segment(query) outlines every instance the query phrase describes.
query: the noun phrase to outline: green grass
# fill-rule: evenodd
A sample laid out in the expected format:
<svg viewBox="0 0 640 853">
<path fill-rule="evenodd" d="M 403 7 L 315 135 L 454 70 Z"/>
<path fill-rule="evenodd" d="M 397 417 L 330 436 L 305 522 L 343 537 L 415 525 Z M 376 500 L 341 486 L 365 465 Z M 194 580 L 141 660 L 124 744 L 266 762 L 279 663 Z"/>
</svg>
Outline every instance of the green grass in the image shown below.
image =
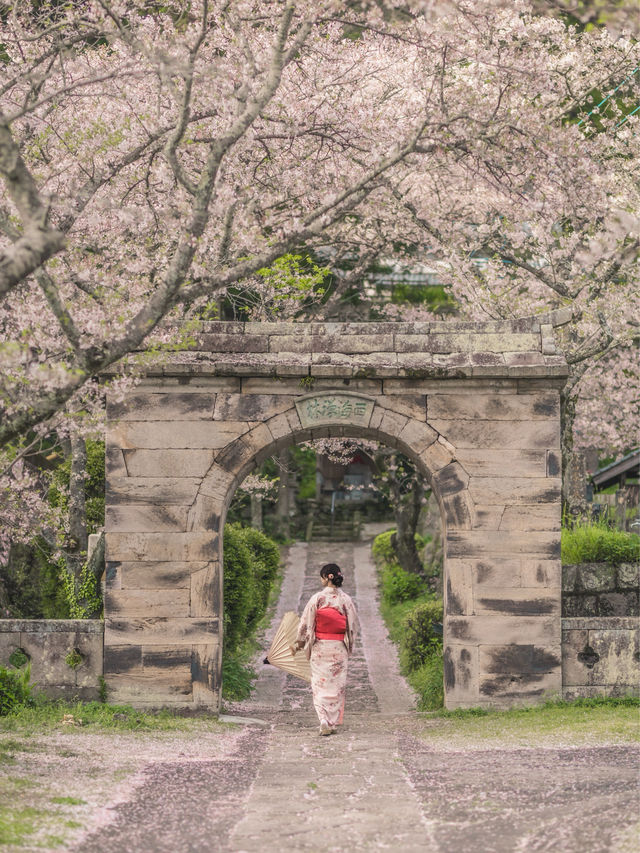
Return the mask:
<svg viewBox="0 0 640 853">
<path fill-rule="evenodd" d="M 9 714 L 0 718 L 0 735 L 4 732 L 14 732 L 26 736 L 53 730 L 70 732 L 87 731 L 188 731 L 206 724 L 207 728 L 223 730 L 227 724 L 219 723 L 214 715 L 204 715 L 194 718 L 188 718 L 169 710 L 162 710 L 155 712 L 143 712 L 128 706 L 109 705 L 97 702 L 68 702 L 39 699 L 33 707 L 25 706 L 16 708 Z M 0 741 L 0 762 L 3 755 L 11 756 L 16 741 Z M 62 719 L 66 715 L 72 715 L 77 725 L 63 725 Z M 20 749 L 25 751 L 25 746 L 22 742 Z"/>
<path fill-rule="evenodd" d="M 36 832 L 39 823 L 43 817 L 42 810 L 29 806 L 19 807 L 2 805 L 0 809 L 0 846 L 21 844 L 26 838 Z"/>
<path fill-rule="evenodd" d="M 51 798 L 51 802 L 55 804 L 80 805 L 85 805 L 86 801 L 78 798 L 72 797 L 67 797 L 58 796 Z"/>
<path fill-rule="evenodd" d="M 634 562 L 640 560 L 640 536 L 615 529 L 611 529 L 602 523 L 593 523 L 585 525 L 578 525 L 572 528 L 562 528 L 561 537 L 562 563 L 567 564 L 574 564 L 586 562 L 603 562 L 615 564 L 626 562 Z"/>
<path fill-rule="evenodd" d="M 417 669 L 409 673 L 406 677 L 410 685 L 418 695 L 417 708 L 421 711 L 439 710 L 443 707 L 444 699 L 443 655 L 434 653 L 424 664 Z"/>
<path fill-rule="evenodd" d="M 441 710 L 425 719 L 424 738 L 434 741 L 454 740 L 456 745 L 488 747 L 498 745 L 532 746 L 544 743 L 599 744 L 609 742 L 640 742 L 640 700 L 632 697 L 609 698 L 604 696 L 590 699 L 579 699 L 571 702 L 549 701 L 541 706 L 519 708 L 506 711 L 494 711 L 478 708 L 450 711 Z"/>
</svg>

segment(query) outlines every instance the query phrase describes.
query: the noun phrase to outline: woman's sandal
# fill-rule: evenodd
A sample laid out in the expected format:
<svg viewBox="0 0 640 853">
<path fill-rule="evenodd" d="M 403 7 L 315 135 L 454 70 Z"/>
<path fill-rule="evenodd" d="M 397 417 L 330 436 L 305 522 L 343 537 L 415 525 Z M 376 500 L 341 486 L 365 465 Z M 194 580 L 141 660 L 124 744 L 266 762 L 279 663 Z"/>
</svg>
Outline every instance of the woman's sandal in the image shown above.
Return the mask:
<svg viewBox="0 0 640 853">
<path fill-rule="evenodd" d="M 327 736 L 331 734 L 332 730 L 328 723 L 323 720 L 320 725 L 319 734 L 323 736 Z"/>
</svg>

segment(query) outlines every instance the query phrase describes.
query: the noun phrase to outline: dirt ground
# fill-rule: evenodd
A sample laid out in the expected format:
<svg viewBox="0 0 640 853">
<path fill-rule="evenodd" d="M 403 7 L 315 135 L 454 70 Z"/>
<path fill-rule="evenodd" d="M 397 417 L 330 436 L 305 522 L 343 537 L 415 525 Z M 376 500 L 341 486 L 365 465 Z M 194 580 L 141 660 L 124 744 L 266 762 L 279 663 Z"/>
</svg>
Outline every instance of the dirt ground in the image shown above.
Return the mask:
<svg viewBox="0 0 640 853">
<path fill-rule="evenodd" d="M 386 638 L 376 604 L 375 577 L 365 545 L 295 546 L 291 549 L 274 626 L 286 609 L 297 609 L 317 587 L 318 566 L 330 559 L 341 564 L 362 619 L 362 640 L 350 664 L 345 725 L 337 736 L 319 738 L 308 686 L 269 667 L 262 667 L 253 699 L 226 708 L 226 713 L 244 718 L 243 724 L 221 724 L 213 720 L 187 721 L 185 731 L 139 732 L 93 732 L 88 728 L 61 727 L 58 732 L 27 737 L 0 731 L 6 761 L 0 765 L 0 831 L 5 830 L 3 850 L 66 850 L 86 853 L 145 853 L 149 851 L 242 852 L 399 850 L 435 853 L 559 851 L 563 853 L 630 853 L 640 848 L 638 774 L 640 755 L 629 716 L 599 732 L 600 718 L 586 718 L 582 725 L 536 727 L 515 721 L 501 730 L 499 722 L 432 719 L 413 712 L 413 696 L 398 673 L 394 649 Z M 36 831 L 23 833 L 21 843 L 12 843 L 9 828 L 16 814 L 23 829 L 31 820 Z"/>
</svg>

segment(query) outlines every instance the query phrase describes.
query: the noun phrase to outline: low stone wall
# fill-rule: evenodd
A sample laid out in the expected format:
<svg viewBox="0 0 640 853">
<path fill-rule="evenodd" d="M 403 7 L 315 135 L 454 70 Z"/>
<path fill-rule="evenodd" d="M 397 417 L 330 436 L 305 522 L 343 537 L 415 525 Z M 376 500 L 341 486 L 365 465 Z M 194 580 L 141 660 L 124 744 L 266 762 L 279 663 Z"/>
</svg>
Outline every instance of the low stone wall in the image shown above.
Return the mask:
<svg viewBox="0 0 640 853">
<path fill-rule="evenodd" d="M 562 574 L 562 617 L 627 617 L 640 615 L 640 563 L 627 563 L 616 566 L 605 563 L 585 563 L 574 565 L 563 565 Z"/>
<path fill-rule="evenodd" d="M 2 619 L 0 623 L 0 665 L 6 665 L 16 659 L 15 653 L 21 651 L 29 658 L 31 667 L 31 679 L 36 688 L 51 698 L 94 700 L 100 697 L 100 679 L 103 673 L 104 624 L 101 620 L 56 620 Z"/>
<path fill-rule="evenodd" d="M 32 680 L 38 690 L 53 698 L 94 700 L 99 698 L 101 677 L 103 673 L 103 651 L 104 623 L 99 620 L 32 620 L 0 619 L 0 665 L 8 665 L 15 652 L 20 650 L 30 658 Z M 631 617 L 562 618 L 562 651 L 563 699 L 601 695 L 640 695 L 640 621 Z"/>
<path fill-rule="evenodd" d="M 562 654 L 563 698 L 568 699 L 605 695 L 609 696 L 640 695 L 640 622 L 636 617 L 592 617 L 588 618 L 562 618 Z"/>
</svg>

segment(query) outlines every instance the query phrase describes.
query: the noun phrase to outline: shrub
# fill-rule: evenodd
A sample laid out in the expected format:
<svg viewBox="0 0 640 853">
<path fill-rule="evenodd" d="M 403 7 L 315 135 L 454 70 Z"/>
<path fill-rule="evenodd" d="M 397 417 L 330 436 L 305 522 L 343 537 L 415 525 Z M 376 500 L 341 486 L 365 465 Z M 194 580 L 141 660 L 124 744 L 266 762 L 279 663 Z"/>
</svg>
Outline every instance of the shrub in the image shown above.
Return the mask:
<svg viewBox="0 0 640 853">
<path fill-rule="evenodd" d="M 442 651 L 440 647 L 436 647 L 420 668 L 411 673 L 408 678 L 411 685 L 418 695 L 417 710 L 426 711 L 441 709 L 444 705 L 443 662 Z"/>
<path fill-rule="evenodd" d="M 564 528 L 561 533 L 562 563 L 571 564 L 587 562 L 602 562 L 616 564 L 627 562 L 635 562 L 640 560 L 640 538 L 637 534 L 609 528 L 604 523 L 595 523 L 584 525 L 578 525 L 570 529 Z"/>
<path fill-rule="evenodd" d="M 406 672 L 419 669 L 435 651 L 441 650 L 440 636 L 434 630 L 434 623 L 440 623 L 443 617 L 443 606 L 442 601 L 426 601 L 418 604 L 405 616 L 402 626 L 402 637 L 400 645 L 400 661 L 403 668 Z"/>
<path fill-rule="evenodd" d="M 5 716 L 21 706 L 32 704 L 30 680 L 30 667 L 28 664 L 22 669 L 0 666 L 0 716 Z"/>
<path fill-rule="evenodd" d="M 252 570 L 251 555 L 240 525 L 225 525 L 224 536 L 224 611 L 223 615 L 224 635 L 224 646 L 231 652 L 247 634 L 247 620 L 254 605 L 257 593 Z"/>
<path fill-rule="evenodd" d="M 396 604 L 414 599 L 426 592 L 426 586 L 423 580 L 417 575 L 405 571 L 396 563 L 384 566 L 381 572 L 381 588 L 384 601 L 389 604 Z"/>
<path fill-rule="evenodd" d="M 379 566 L 396 562 L 396 554 L 391 540 L 396 531 L 393 529 L 380 534 L 375 537 L 372 547 L 372 551 L 375 561 Z"/>
<path fill-rule="evenodd" d="M 280 555 L 278 545 L 262 532 L 252 528 L 241 528 L 241 535 L 250 553 L 254 585 L 254 599 L 248 616 L 249 628 L 255 628 L 266 611 L 270 592 L 273 582 L 277 574 L 280 562 Z"/>
<path fill-rule="evenodd" d="M 266 611 L 270 592 L 280 564 L 280 554 L 277 544 L 260 531 L 237 524 L 227 524 L 224 530 L 224 636 L 222 670 L 224 698 L 235 700 L 245 699 L 250 695 L 256 674 L 249 664 L 252 651 L 251 642 L 255 630 Z"/>
<path fill-rule="evenodd" d="M 249 666 L 243 656 L 233 652 L 224 650 L 222 664 L 222 679 L 223 697 L 232 701 L 241 701 L 249 697 L 253 688 L 253 682 L 257 677 L 255 670 Z"/>
</svg>

